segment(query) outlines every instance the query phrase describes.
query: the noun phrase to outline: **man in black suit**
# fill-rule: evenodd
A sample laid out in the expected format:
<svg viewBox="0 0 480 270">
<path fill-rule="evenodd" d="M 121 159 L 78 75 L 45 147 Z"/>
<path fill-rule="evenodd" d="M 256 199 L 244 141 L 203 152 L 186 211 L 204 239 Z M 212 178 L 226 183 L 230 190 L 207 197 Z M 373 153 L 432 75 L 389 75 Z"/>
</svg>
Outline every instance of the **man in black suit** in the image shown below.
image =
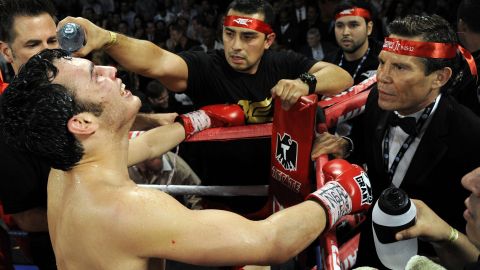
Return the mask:
<svg viewBox="0 0 480 270">
<path fill-rule="evenodd" d="M 299 52 L 304 55 L 311 59 L 319 61 L 324 59 L 326 55 L 336 50 L 336 47 L 332 44 L 328 42 L 322 42 L 321 35 L 319 29 L 314 27 L 309 29 L 306 35 L 307 44 L 301 47 Z"/>
<path fill-rule="evenodd" d="M 457 40 L 455 32 L 444 19 L 436 15 L 430 16 L 413 15 L 394 20 L 389 26 L 389 34 L 379 55 L 379 64 L 377 72 L 377 86 L 372 89 L 367 101 L 364 114 L 357 118 L 353 124 L 350 143 L 347 139 L 324 133 L 317 140 L 311 157 L 316 157 L 322 154 L 332 154 L 338 157 L 345 156 L 351 151 L 351 159 L 367 166 L 372 186 L 375 201 L 383 190 L 392 184 L 406 191 L 411 198 L 422 200 L 452 226 L 464 230 L 466 221 L 462 217 L 464 197 L 468 195 L 462 187 L 460 178 L 480 164 L 480 144 L 478 140 L 480 133 L 480 119 L 464 106 L 459 104 L 447 94 L 452 78 L 456 74 L 455 66 L 457 59 Z M 367 265 L 383 268 L 374 252 L 370 214 L 363 224 L 357 265 Z M 426 255 L 434 254 L 431 246 L 420 241 L 418 253 Z"/>
</svg>

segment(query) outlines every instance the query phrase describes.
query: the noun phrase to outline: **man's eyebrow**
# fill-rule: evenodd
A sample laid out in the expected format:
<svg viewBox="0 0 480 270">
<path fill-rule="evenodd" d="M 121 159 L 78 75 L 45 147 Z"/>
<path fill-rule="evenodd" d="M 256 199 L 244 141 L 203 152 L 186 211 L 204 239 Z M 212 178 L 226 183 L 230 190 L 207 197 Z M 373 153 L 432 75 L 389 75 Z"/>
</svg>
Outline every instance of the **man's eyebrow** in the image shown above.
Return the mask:
<svg viewBox="0 0 480 270">
<path fill-rule="evenodd" d="M 232 32 L 237 32 L 235 30 L 227 26 L 223 26 L 226 28 L 224 29 Z"/>
<path fill-rule="evenodd" d="M 359 23 L 362 21 L 355 19 L 350 19 L 352 20 L 348 20 L 347 23 L 350 24 L 355 23 Z"/>
<path fill-rule="evenodd" d="M 24 44 L 36 44 L 41 43 L 41 40 L 39 39 L 31 39 L 27 40 Z"/>
<path fill-rule="evenodd" d="M 258 32 L 254 31 L 250 31 L 246 30 L 248 31 L 240 31 L 240 34 L 246 34 L 250 35 L 254 34 L 258 34 Z M 225 26 L 225 30 L 232 31 L 230 32 L 234 32 L 236 33 L 237 31 L 227 26 Z M 247 29 L 246 27 L 245 29 Z"/>
</svg>

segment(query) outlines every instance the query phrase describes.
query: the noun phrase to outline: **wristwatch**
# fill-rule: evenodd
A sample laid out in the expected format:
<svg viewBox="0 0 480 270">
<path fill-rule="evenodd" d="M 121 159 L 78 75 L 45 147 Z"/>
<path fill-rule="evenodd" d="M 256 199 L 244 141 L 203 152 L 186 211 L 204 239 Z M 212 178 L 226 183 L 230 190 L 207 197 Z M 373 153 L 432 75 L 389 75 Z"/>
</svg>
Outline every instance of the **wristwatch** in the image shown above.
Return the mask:
<svg viewBox="0 0 480 270">
<path fill-rule="evenodd" d="M 309 95 L 315 93 L 316 86 L 317 84 L 317 80 L 315 76 L 307 72 L 300 74 L 299 78 L 301 81 L 308 85 L 309 88 L 308 93 Z"/>
</svg>

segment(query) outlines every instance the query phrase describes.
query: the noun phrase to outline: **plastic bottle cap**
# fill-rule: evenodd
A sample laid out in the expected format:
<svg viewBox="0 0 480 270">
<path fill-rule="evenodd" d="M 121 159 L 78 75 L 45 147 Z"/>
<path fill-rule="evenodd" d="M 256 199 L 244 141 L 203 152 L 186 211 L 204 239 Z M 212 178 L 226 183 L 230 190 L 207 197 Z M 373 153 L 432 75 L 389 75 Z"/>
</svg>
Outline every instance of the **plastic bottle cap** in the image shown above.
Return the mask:
<svg viewBox="0 0 480 270">
<path fill-rule="evenodd" d="M 83 47 L 85 40 L 85 35 L 83 30 L 79 24 L 73 23 L 66 23 L 59 31 L 57 34 L 57 38 L 62 49 L 64 49 L 70 52 L 74 52 L 78 50 Z"/>
<path fill-rule="evenodd" d="M 63 33 L 70 36 L 70 35 L 75 33 L 76 31 L 76 26 L 72 23 L 67 23 L 64 28 Z"/>
<path fill-rule="evenodd" d="M 411 202 L 407 194 L 402 190 L 398 188 L 394 187 L 389 187 L 382 192 L 378 201 L 378 204 L 381 210 L 386 213 L 392 215 L 400 215 L 406 213 L 410 207 Z"/>
</svg>

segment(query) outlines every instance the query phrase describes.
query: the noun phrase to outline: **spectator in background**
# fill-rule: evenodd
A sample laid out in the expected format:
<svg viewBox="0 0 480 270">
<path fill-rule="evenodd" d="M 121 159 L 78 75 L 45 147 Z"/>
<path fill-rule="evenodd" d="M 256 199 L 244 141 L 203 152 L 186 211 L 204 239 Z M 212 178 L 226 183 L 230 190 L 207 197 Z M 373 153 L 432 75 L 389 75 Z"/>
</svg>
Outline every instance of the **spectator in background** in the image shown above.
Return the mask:
<svg viewBox="0 0 480 270">
<path fill-rule="evenodd" d="M 155 23 L 156 33 L 157 39 L 158 37 L 157 45 L 163 48 L 166 48 L 166 42 L 169 37 L 169 35 L 166 24 L 163 20 L 157 20 Z"/>
<path fill-rule="evenodd" d="M 182 16 L 178 16 L 174 23 L 176 23 L 185 29 L 185 30 L 188 29 L 189 24 L 190 20 L 189 18 Z"/>
<path fill-rule="evenodd" d="M 170 48 L 172 52 L 177 53 L 184 51 L 195 50 L 202 50 L 199 42 L 192 39 L 186 36 L 186 28 L 185 28 L 175 21 L 174 23 L 170 24 L 169 29 L 171 43 Z"/>
<path fill-rule="evenodd" d="M 223 20 L 224 15 L 223 14 L 221 15 L 216 12 L 217 11 L 212 10 L 208 10 L 204 12 L 203 15 L 205 19 L 205 23 L 206 27 L 215 28 L 219 27 L 218 26 Z"/>
<path fill-rule="evenodd" d="M 180 0 L 180 9 L 176 15 L 177 17 L 181 17 L 185 18 L 189 21 L 191 21 L 192 20 L 194 16 L 198 15 L 197 10 L 193 9 L 192 6 L 193 2 L 189 0 Z"/>
<path fill-rule="evenodd" d="M 102 25 L 101 21 L 100 21 L 99 17 L 94 11 L 92 7 L 87 7 L 83 9 L 81 14 L 83 14 L 80 16 L 87 18 L 93 22 L 98 25 Z"/>
<path fill-rule="evenodd" d="M 126 21 L 128 23 L 129 29 L 133 30 L 134 28 L 134 20 L 136 16 L 136 14 L 131 8 L 127 0 L 121 0 L 120 3 L 120 20 Z"/>
<path fill-rule="evenodd" d="M 135 1 L 134 2 L 134 7 L 135 13 L 141 17 L 143 21 L 148 21 L 153 20 L 153 19 L 156 14 L 158 7 L 157 1 L 155 0 L 137 0 Z"/>
<path fill-rule="evenodd" d="M 317 7 L 316 5 L 311 4 L 307 6 L 307 12 L 306 19 L 298 23 L 299 36 L 303 38 L 307 36 L 307 31 L 312 28 L 319 28 L 321 24 L 320 17 L 320 12 Z M 299 46 L 302 47 L 302 46 L 308 44 L 304 41 L 306 40 L 303 40 L 299 41 Z"/>
<path fill-rule="evenodd" d="M 339 2 L 336 0 L 318 0 L 318 9 L 320 12 L 320 21 L 321 23 L 319 29 L 321 33 L 323 40 L 335 44 L 336 40 L 334 30 L 334 24 L 335 8 Z"/>
<path fill-rule="evenodd" d="M 67 16 L 80 16 L 81 14 L 82 9 L 80 1 L 76 0 L 53 0 L 54 5 L 56 8 L 58 12 L 58 16 L 59 18 L 63 18 Z"/>
<path fill-rule="evenodd" d="M 299 30 L 291 9 L 285 8 L 280 11 L 278 16 L 278 20 L 274 29 L 276 36 L 276 41 L 281 49 L 288 50 L 297 50 L 297 45 L 299 38 Z"/>
<path fill-rule="evenodd" d="M 136 15 L 134 19 L 134 26 L 132 30 L 132 34 L 134 38 L 141 39 L 146 39 L 145 27 L 145 23 L 142 16 Z"/>
<path fill-rule="evenodd" d="M 116 31 L 118 27 L 118 26 L 122 20 L 121 14 L 117 12 L 116 12 L 111 15 L 111 18 L 107 25 L 111 27 L 109 29 L 113 30 L 111 31 Z M 130 29 L 130 26 L 129 26 L 127 21 L 124 22 L 127 22 L 128 29 Z"/>
<path fill-rule="evenodd" d="M 155 22 L 160 21 L 158 20 L 163 20 L 166 25 L 168 25 L 174 21 L 175 21 L 176 17 L 176 15 L 165 8 L 165 4 L 161 2 L 159 2 L 157 12 L 153 18 Z"/>
<path fill-rule="evenodd" d="M 202 42 L 201 46 L 205 52 L 207 52 L 211 50 L 215 50 L 222 49 L 224 48 L 222 43 L 221 42 L 217 40 L 216 30 L 211 28 L 204 28 L 202 37 Z"/>
<path fill-rule="evenodd" d="M 306 39 L 308 44 L 302 47 L 299 52 L 312 59 L 319 61 L 324 59 L 326 55 L 330 54 L 337 49 L 334 45 L 327 42 L 322 42 L 320 32 L 318 28 L 310 28 L 307 33 Z"/>
<path fill-rule="evenodd" d="M 203 33 L 204 30 L 206 26 L 206 22 L 204 17 L 200 15 L 197 15 L 192 18 L 191 22 L 188 26 L 186 34 L 187 36 L 188 37 L 201 43 L 202 43 Z"/>
<path fill-rule="evenodd" d="M 172 185 L 187 185 L 192 186 L 201 184 L 201 180 L 186 162 L 181 157 L 174 153 L 169 151 L 159 157 L 153 158 L 128 168 L 129 175 L 131 180 L 138 184 Z M 184 195 L 182 196 L 174 196 L 177 200 L 190 209 L 202 209 L 201 198 L 195 195 Z"/>
<path fill-rule="evenodd" d="M 366 3 L 359 1 L 347 1 L 340 2 L 335 11 L 335 35 L 339 49 L 334 53 L 327 56 L 326 61 L 336 64 L 348 71 L 354 80 L 355 85 L 370 77 L 375 74 L 378 66 L 378 55 L 381 49 L 381 45 L 375 40 L 369 38 L 374 26 L 370 6 Z"/>
<path fill-rule="evenodd" d="M 101 4 L 103 12 L 106 14 L 107 13 L 113 13 L 115 10 L 115 1 L 113 0 L 99 0 L 97 1 Z"/>
<path fill-rule="evenodd" d="M 80 1 L 82 4 L 82 14 L 87 9 L 91 9 L 97 19 L 101 17 L 104 13 L 102 6 L 98 1 L 94 0 L 80 0 Z"/>
<path fill-rule="evenodd" d="M 307 7 L 305 3 L 305 0 L 294 0 L 293 5 L 294 3 L 295 13 L 295 21 L 297 24 L 307 19 Z"/>
<path fill-rule="evenodd" d="M 146 96 L 145 105 L 152 111 L 156 113 L 170 113 L 175 112 L 180 114 L 189 112 L 194 110 L 193 104 L 185 105 L 180 101 L 177 100 L 179 94 L 171 92 L 157 80 L 150 80 L 147 84 L 144 91 Z"/>
<path fill-rule="evenodd" d="M 155 80 L 151 80 L 147 85 L 145 90 L 145 94 L 147 98 L 147 103 L 150 108 L 153 112 L 174 112 L 169 104 L 170 102 L 169 92 L 159 81 Z"/>
<path fill-rule="evenodd" d="M 152 21 L 147 21 L 145 29 L 145 39 L 150 41 L 153 43 L 157 44 L 159 43 L 159 39 L 157 36 L 157 32 L 155 23 Z"/>
<path fill-rule="evenodd" d="M 129 29 L 128 23 L 125 21 L 123 20 L 118 23 L 116 28 L 116 32 L 129 36 L 131 36 L 132 35 L 130 30 Z"/>
</svg>

